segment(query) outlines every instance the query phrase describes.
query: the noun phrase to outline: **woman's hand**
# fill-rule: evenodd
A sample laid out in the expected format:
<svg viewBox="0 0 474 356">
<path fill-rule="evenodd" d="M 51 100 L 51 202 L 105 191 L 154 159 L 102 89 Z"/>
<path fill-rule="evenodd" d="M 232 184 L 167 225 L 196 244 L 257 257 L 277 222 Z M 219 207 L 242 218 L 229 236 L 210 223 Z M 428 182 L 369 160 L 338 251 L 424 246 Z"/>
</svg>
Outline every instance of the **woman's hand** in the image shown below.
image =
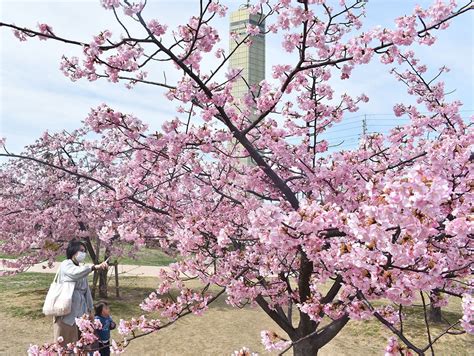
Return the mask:
<svg viewBox="0 0 474 356">
<path fill-rule="evenodd" d="M 105 261 L 97 265 L 94 265 L 94 269 L 97 270 L 102 270 L 100 269 L 104 270 L 108 269 L 108 263 Z"/>
</svg>

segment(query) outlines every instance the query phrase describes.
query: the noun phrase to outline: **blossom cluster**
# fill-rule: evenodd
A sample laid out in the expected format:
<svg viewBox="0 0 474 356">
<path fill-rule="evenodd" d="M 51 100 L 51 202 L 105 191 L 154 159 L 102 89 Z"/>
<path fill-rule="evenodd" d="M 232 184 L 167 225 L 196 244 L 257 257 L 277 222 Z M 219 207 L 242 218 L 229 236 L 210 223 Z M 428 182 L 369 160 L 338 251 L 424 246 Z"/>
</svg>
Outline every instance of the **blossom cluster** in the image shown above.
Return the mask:
<svg viewBox="0 0 474 356">
<path fill-rule="evenodd" d="M 468 294 L 464 294 L 462 301 L 463 316 L 461 320 L 461 324 L 464 329 L 470 334 L 474 334 L 474 299 L 472 295 Z"/>
<path fill-rule="evenodd" d="M 103 327 L 98 319 L 91 320 L 87 314 L 79 318 L 76 318 L 75 322 L 81 333 L 80 339 L 76 342 L 63 345 L 63 338 L 61 337 L 54 343 L 47 343 L 41 346 L 35 345 L 30 345 L 28 352 L 28 356 L 51 356 L 67 354 L 71 353 L 76 354 L 89 350 L 93 356 L 99 356 L 100 354 L 98 350 L 91 350 L 90 348 L 93 343 L 97 340 L 96 331 Z"/>
<path fill-rule="evenodd" d="M 289 346 L 291 345 L 291 341 L 286 340 L 277 335 L 276 333 L 271 331 L 265 330 L 264 329 L 261 333 L 261 337 L 262 343 L 267 351 L 279 351 L 283 350 Z"/>
</svg>

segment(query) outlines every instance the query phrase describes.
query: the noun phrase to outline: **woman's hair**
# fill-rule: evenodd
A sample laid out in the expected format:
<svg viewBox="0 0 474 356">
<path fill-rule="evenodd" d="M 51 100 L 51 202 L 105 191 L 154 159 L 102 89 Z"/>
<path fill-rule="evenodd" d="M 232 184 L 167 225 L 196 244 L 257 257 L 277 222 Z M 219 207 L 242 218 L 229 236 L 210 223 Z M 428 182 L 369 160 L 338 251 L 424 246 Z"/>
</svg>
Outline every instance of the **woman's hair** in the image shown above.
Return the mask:
<svg viewBox="0 0 474 356">
<path fill-rule="evenodd" d="M 79 251 L 80 251 L 81 246 L 86 247 L 83 242 L 82 242 L 78 240 L 71 240 L 68 245 L 66 251 L 66 255 L 67 259 L 72 259 L 73 256 Z"/>
<path fill-rule="evenodd" d="M 95 313 L 96 316 L 101 316 L 102 312 L 104 307 L 108 306 L 108 303 L 104 301 L 101 301 L 94 305 Z"/>
</svg>

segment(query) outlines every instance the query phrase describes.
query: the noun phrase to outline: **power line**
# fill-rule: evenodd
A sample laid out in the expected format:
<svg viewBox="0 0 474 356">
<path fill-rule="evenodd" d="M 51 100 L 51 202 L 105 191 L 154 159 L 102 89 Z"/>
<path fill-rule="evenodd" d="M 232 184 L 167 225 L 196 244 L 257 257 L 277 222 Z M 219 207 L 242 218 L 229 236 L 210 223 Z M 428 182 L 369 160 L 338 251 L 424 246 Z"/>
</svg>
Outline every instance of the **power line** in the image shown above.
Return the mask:
<svg viewBox="0 0 474 356">
<path fill-rule="evenodd" d="M 358 122 L 356 126 L 351 126 L 351 127 L 338 130 L 334 130 L 328 129 L 324 132 L 321 134 L 331 133 L 347 131 L 347 130 L 352 128 L 356 128 L 360 127 Z"/>
<path fill-rule="evenodd" d="M 396 115 L 392 112 L 390 113 L 375 113 L 361 114 L 353 117 L 373 116 L 378 116 L 376 115 L 383 116 L 394 116 Z M 457 112 L 474 112 L 474 109 L 466 109 L 464 110 L 460 110 Z M 421 114 L 432 114 L 432 112 L 418 112 Z"/>
</svg>

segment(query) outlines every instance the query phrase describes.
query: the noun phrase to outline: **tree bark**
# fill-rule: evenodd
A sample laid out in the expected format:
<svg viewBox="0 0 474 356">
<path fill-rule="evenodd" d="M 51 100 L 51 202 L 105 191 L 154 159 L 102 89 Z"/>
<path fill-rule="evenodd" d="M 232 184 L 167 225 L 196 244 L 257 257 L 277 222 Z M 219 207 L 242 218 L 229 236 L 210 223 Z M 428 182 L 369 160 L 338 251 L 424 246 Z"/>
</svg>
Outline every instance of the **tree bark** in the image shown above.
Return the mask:
<svg viewBox="0 0 474 356">
<path fill-rule="evenodd" d="M 442 314 L 441 307 L 437 307 L 432 305 L 439 299 L 439 293 L 435 292 L 430 293 L 430 307 L 428 313 L 428 317 L 429 321 L 438 323 L 442 322 Z"/>
<path fill-rule="evenodd" d="M 299 295 L 301 303 L 305 302 L 311 295 L 310 284 L 310 279 L 313 272 L 313 263 L 309 260 L 304 252 L 301 252 L 300 262 L 300 266 L 298 282 Z M 316 322 L 310 319 L 309 315 L 305 313 L 300 311 L 299 313 L 300 317 L 299 323 L 297 328 L 300 335 L 306 335 L 310 334 L 316 330 L 317 326 Z"/>
<path fill-rule="evenodd" d="M 98 277 L 98 272 L 96 271 L 94 271 L 93 278 L 92 288 L 91 293 L 93 298 L 95 298 L 97 289 Z"/>
<path fill-rule="evenodd" d="M 293 355 L 296 356 L 316 356 L 319 350 L 315 344 L 309 339 L 307 340 L 303 340 L 297 343 L 293 346 Z"/>
<path fill-rule="evenodd" d="M 85 240 L 86 247 L 88 251 L 94 265 L 98 265 L 98 257 L 100 249 L 100 241 L 98 238 L 96 241 L 96 246 L 94 250 L 91 239 L 88 237 L 86 237 Z M 94 271 L 93 278 L 91 294 L 92 294 L 92 298 L 95 298 L 97 289 L 98 277 L 98 271 Z M 78 223 L 80 224 L 81 230 L 86 230 L 86 228 L 83 222 Z"/>
<path fill-rule="evenodd" d="M 428 318 L 431 322 L 435 322 L 438 323 L 442 322 L 442 314 L 441 307 L 435 307 L 431 305 L 430 306 L 429 312 L 428 314 Z"/>
<path fill-rule="evenodd" d="M 100 270 L 98 271 L 99 283 L 99 297 L 102 298 L 108 298 L 108 293 L 107 289 L 108 285 L 108 270 Z M 110 256 L 110 251 L 108 247 L 106 247 L 104 257 L 104 261 L 106 261 Z"/>
<path fill-rule="evenodd" d="M 107 277 L 108 271 L 106 270 L 99 270 L 97 271 L 99 282 L 99 297 L 102 298 L 108 298 L 107 285 Z"/>
</svg>

